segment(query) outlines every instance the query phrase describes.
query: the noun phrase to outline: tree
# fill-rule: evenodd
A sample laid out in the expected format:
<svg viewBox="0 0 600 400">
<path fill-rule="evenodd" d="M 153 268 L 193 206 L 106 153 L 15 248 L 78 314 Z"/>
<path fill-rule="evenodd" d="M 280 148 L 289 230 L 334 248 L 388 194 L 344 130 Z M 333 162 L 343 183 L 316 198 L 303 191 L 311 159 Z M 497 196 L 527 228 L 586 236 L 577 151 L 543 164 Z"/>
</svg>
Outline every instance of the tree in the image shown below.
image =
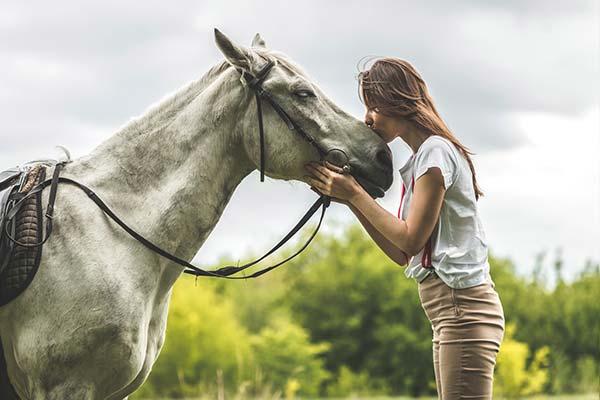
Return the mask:
<svg viewBox="0 0 600 400">
<path fill-rule="evenodd" d="M 209 285 L 194 286 L 194 279 L 185 277 L 178 280 L 173 289 L 168 319 L 168 332 L 164 346 L 149 378 L 142 388 L 135 393 L 135 399 L 159 395 L 172 397 L 197 396 L 210 390 L 217 385 L 217 374 L 221 371 L 223 381 L 231 388 L 235 388 L 241 381 L 250 376 L 251 351 L 248 343 L 250 338 L 245 328 L 240 325 L 234 316 L 232 305 L 227 299 L 220 298 Z"/>
<path fill-rule="evenodd" d="M 271 383 L 275 389 L 293 396 L 297 390 L 299 394 L 306 396 L 315 396 L 319 394 L 322 381 L 330 375 L 324 368 L 320 355 L 330 347 L 327 343 L 314 344 L 310 342 L 308 334 L 303 328 L 285 319 L 280 318 L 274 321 L 270 326 L 263 329 L 260 334 L 253 337 L 251 342 L 255 358 L 255 368 L 259 368 L 266 381 Z"/>
<path fill-rule="evenodd" d="M 325 357 L 328 370 L 334 372 L 346 367 L 354 373 L 366 372 L 377 386 L 387 386 L 395 394 L 420 394 L 428 389 L 427 381 L 434 381 L 431 346 L 432 334 L 431 327 L 420 305 L 416 283 L 406 278 L 403 269 L 389 260 L 373 242 L 365 235 L 360 226 L 354 225 L 347 230 L 341 239 L 329 241 L 321 259 L 315 261 L 299 275 L 288 297 L 294 317 L 310 332 L 313 340 L 330 342 L 331 346 Z"/>
</svg>

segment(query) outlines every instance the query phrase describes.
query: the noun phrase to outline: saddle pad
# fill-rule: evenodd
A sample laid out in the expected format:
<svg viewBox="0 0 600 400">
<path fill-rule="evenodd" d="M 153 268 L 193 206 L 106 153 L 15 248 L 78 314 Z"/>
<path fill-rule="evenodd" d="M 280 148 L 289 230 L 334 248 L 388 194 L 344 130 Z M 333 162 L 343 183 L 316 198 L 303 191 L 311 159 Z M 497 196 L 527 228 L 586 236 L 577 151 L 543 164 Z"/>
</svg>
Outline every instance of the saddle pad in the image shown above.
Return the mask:
<svg viewBox="0 0 600 400">
<path fill-rule="evenodd" d="M 24 291 L 33 279 L 39 266 L 42 252 L 42 246 L 30 247 L 25 247 L 15 244 L 15 245 L 7 265 L 0 275 L 0 307 L 11 301 Z M 43 217 L 41 199 L 41 191 L 25 200 L 23 205 L 15 217 L 15 239 L 19 242 L 25 244 L 34 244 L 39 242 L 43 237 Z M 34 184 L 42 182 L 45 178 L 45 169 L 42 168 Z"/>
</svg>

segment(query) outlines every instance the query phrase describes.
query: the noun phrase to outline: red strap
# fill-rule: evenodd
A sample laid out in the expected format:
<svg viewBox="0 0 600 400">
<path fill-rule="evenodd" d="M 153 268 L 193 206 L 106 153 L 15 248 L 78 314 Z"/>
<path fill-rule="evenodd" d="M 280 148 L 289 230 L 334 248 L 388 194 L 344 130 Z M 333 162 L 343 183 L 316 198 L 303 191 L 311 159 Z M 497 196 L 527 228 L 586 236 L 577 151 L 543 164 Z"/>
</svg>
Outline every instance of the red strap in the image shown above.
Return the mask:
<svg viewBox="0 0 600 400">
<path fill-rule="evenodd" d="M 405 197 L 406 188 L 404 183 L 403 181 L 402 188 L 401 199 L 400 204 L 397 215 L 398 218 L 401 218 L 401 212 L 403 203 L 404 195 Z M 412 178 L 411 187 L 412 185 L 411 190 L 414 191 L 414 177 Z"/>
<path fill-rule="evenodd" d="M 431 261 L 431 236 L 430 236 L 425 246 L 421 262 L 423 268 L 433 268 Z"/>
<path fill-rule="evenodd" d="M 402 191 L 400 204 L 397 215 L 398 218 L 401 218 L 401 213 L 403 201 L 405 194 L 405 187 L 404 182 L 402 186 Z"/>
<path fill-rule="evenodd" d="M 433 236 L 433 232 L 432 234 L 428 239 L 423 251 L 421 262 L 422 267 L 427 269 L 433 268 L 431 261 L 431 237 Z M 401 198 L 400 205 L 397 216 L 401 219 L 401 213 L 403 204 L 403 200 L 406 192 L 406 187 L 403 181 Z M 414 194 L 414 186 L 415 182 L 413 175 L 411 182 L 411 189 Z M 406 258 L 408 259 L 407 253 L 403 252 Z"/>
</svg>

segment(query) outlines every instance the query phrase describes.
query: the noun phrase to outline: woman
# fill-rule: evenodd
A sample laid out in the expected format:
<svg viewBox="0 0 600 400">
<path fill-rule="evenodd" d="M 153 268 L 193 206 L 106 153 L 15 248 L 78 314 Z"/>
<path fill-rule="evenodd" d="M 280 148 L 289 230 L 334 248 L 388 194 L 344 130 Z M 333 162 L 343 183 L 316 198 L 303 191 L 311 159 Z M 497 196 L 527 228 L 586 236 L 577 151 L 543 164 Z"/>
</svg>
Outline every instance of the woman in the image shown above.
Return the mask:
<svg viewBox="0 0 600 400">
<path fill-rule="evenodd" d="M 332 200 L 348 205 L 376 243 L 394 262 L 406 267 L 405 276 L 417 280 L 420 300 L 433 329 L 433 361 L 438 394 L 440 399 L 491 399 L 495 361 L 504 333 L 504 319 L 503 308 L 490 275 L 486 239 L 478 214 L 476 202 L 483 193 L 479 189 L 470 153 L 454 136 L 438 114 L 424 81 L 419 74 L 408 62 L 393 57 L 376 60 L 371 68 L 359 74 L 359 93 L 366 107 L 365 121 L 387 144 L 398 136 L 411 147 L 413 154 L 400 170 L 403 186 L 398 216 L 393 215 L 379 205 L 352 177 L 328 162 L 306 164 L 311 175 L 306 177 L 314 191 L 331 196 Z"/>
</svg>

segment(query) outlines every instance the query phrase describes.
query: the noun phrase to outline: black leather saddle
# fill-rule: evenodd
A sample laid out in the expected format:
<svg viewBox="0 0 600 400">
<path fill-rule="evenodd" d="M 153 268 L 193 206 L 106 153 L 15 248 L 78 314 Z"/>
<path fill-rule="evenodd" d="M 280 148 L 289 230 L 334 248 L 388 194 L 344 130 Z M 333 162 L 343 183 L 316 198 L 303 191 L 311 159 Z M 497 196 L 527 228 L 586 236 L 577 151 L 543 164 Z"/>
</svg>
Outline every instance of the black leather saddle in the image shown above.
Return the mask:
<svg viewBox="0 0 600 400">
<path fill-rule="evenodd" d="M 0 306 L 7 304 L 14 299 L 26 289 L 34 278 L 40 263 L 42 251 L 42 245 L 46 240 L 51 230 L 51 223 L 46 225 L 46 232 L 47 236 L 43 239 L 43 219 L 41 195 L 41 187 L 36 186 L 45 180 L 47 163 L 33 163 L 21 168 L 15 168 L 0 172 Z M 15 400 L 19 399 L 9 380 L 2 344 L 0 340 L 0 399 Z M 52 218 L 51 208 L 46 214 L 50 222 Z"/>
<path fill-rule="evenodd" d="M 0 306 L 5 305 L 24 291 L 33 279 L 40 263 L 42 248 L 41 243 L 43 236 L 43 217 L 41 199 L 41 191 L 31 193 L 34 188 L 45 179 L 45 168 L 44 164 L 34 164 L 27 167 L 0 172 Z"/>
</svg>

